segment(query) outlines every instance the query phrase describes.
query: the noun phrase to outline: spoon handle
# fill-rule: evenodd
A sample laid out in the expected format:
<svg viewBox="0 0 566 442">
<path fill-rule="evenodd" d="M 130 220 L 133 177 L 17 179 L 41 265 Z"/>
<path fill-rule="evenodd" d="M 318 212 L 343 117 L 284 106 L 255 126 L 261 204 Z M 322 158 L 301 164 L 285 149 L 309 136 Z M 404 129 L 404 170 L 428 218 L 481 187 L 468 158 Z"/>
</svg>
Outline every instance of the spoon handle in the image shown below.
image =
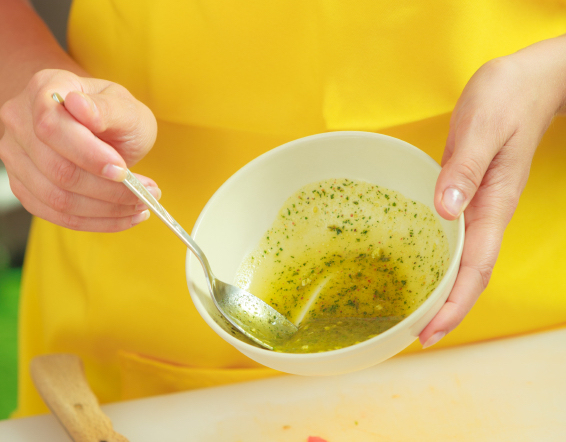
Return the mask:
<svg viewBox="0 0 566 442">
<path fill-rule="evenodd" d="M 35 357 L 31 362 L 30 369 L 32 378 L 40 395 L 67 432 L 74 442 L 97 442 L 101 441 L 114 442 L 128 442 L 126 438 L 114 431 L 110 420 L 100 408 L 97 398 L 91 390 L 85 377 L 82 362 L 78 356 L 70 354 L 51 354 Z"/>
<path fill-rule="evenodd" d="M 134 194 L 148 206 L 151 211 L 173 231 L 176 235 L 197 257 L 212 280 L 214 278 L 210 266 L 206 257 L 200 248 L 186 231 L 181 226 L 165 209 L 132 173 L 128 169 L 126 178 L 123 182 Z"/>
<path fill-rule="evenodd" d="M 123 183 L 157 215 L 185 244 L 196 256 L 201 263 L 205 271 L 208 284 L 212 292 L 213 282 L 215 278 L 207 259 L 203 252 L 186 231 L 174 219 L 164 208 L 147 190 L 139 180 L 127 169 L 127 176 Z M 53 100 L 64 106 L 65 101 L 59 93 L 55 92 L 52 96 Z"/>
</svg>

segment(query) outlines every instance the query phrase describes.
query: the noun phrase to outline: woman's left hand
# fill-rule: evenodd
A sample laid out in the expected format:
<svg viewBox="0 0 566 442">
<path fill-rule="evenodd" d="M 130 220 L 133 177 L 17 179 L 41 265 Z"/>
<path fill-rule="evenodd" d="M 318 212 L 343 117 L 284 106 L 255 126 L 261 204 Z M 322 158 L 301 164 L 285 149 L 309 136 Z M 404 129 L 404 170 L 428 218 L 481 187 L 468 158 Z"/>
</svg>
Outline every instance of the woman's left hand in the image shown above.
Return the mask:
<svg viewBox="0 0 566 442">
<path fill-rule="evenodd" d="M 460 269 L 454 286 L 445 305 L 421 333 L 419 338 L 424 348 L 434 345 L 461 322 L 487 285 L 492 273 L 502 242 L 504 231 L 516 208 L 528 178 L 532 158 L 539 143 L 554 116 L 560 111 L 566 98 L 566 35 L 537 43 L 513 54 L 487 62 L 470 79 L 456 105 L 451 118 L 449 133 L 442 161 L 442 170 L 438 178 L 435 191 L 435 208 L 444 219 L 453 220 L 465 212 L 466 234 Z"/>
</svg>

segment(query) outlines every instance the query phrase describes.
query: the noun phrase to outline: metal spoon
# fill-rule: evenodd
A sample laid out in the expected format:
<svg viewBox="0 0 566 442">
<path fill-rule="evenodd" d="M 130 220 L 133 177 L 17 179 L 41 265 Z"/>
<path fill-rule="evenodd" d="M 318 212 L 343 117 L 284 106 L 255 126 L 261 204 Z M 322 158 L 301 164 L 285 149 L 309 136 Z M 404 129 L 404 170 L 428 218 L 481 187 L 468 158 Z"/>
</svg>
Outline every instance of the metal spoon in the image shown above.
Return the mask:
<svg viewBox="0 0 566 442">
<path fill-rule="evenodd" d="M 289 337 L 297 332 L 298 328 L 286 318 L 262 300 L 240 288 L 218 280 L 213 273 L 206 257 L 200 248 L 189 235 L 169 214 L 134 175 L 128 169 L 126 178 L 123 182 L 136 196 L 146 204 L 157 217 L 167 225 L 196 256 L 200 262 L 204 270 L 209 291 L 214 302 L 220 313 L 237 329 L 249 338 L 265 348 L 272 350 Z M 52 99 L 64 105 L 64 100 L 58 93 L 54 93 Z"/>
<path fill-rule="evenodd" d="M 284 340 L 292 335 L 297 331 L 297 327 L 265 302 L 242 289 L 218 280 L 213 274 L 207 259 L 203 252 L 190 236 L 168 213 L 147 190 L 131 172 L 127 170 L 127 176 L 123 183 L 155 213 L 183 242 L 198 258 L 205 272 L 209 291 L 217 308 L 224 317 L 241 332 L 260 345 L 271 350 Z"/>
</svg>

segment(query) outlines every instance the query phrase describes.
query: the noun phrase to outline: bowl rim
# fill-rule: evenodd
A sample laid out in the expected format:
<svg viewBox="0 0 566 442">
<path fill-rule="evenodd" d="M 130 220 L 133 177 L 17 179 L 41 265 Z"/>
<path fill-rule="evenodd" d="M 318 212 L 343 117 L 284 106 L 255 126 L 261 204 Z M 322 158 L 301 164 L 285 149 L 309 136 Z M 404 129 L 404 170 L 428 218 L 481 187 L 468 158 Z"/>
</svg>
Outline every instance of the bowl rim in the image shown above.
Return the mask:
<svg viewBox="0 0 566 442">
<path fill-rule="evenodd" d="M 426 314 L 444 291 L 445 287 L 449 282 L 449 276 L 457 273 L 464 246 L 465 228 L 464 214 L 463 213 L 454 221 L 458 222 L 454 255 L 451 259 L 447 270 L 437 286 L 417 309 L 392 327 L 374 337 L 350 346 L 328 351 L 313 353 L 289 353 L 273 351 L 250 344 L 234 337 L 213 320 L 200 300 L 192 291 L 192 284 L 189 277 L 192 260 L 197 259 L 188 248 L 185 265 L 185 273 L 190 294 L 195 307 L 205 322 L 221 337 L 229 343 L 237 348 L 245 347 L 248 352 L 258 352 L 263 355 L 269 354 L 271 358 L 288 361 L 292 360 L 305 361 L 313 359 L 338 358 L 352 352 L 363 352 L 374 345 L 376 341 L 385 341 L 399 329 L 412 326 Z M 210 198 L 200 213 L 191 232 L 191 236 L 196 239 L 202 220 L 216 199 L 227 192 L 232 182 L 237 180 L 250 169 L 258 167 L 273 156 L 284 150 L 296 148 L 305 142 L 312 140 L 341 137 L 354 137 L 381 139 L 396 143 L 417 157 L 440 172 L 441 167 L 430 155 L 413 145 L 401 139 L 379 133 L 362 131 L 334 131 L 311 135 L 293 140 L 271 149 L 250 161 L 227 179 Z"/>
</svg>

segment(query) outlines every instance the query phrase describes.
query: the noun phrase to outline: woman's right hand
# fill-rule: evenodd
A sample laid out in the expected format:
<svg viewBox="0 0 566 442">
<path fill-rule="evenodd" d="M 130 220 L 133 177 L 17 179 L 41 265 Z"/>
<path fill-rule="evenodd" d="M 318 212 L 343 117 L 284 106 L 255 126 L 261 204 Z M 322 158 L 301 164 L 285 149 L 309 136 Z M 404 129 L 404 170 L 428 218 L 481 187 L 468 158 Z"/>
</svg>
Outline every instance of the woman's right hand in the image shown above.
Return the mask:
<svg viewBox="0 0 566 442">
<path fill-rule="evenodd" d="M 0 119 L 6 129 L 0 143 L 0 157 L 7 170 L 12 191 L 30 213 L 58 225 L 76 230 L 103 232 L 112 232 L 125 230 L 148 218 L 150 212 L 121 182 L 125 177 L 126 168 L 133 166 L 146 155 L 154 144 L 157 132 L 157 124 L 152 112 L 120 85 L 104 80 L 80 77 L 70 72 L 61 70 L 44 70 L 35 74 L 22 93 L 5 103 L 0 110 Z M 153 180 L 137 175 L 140 180 L 157 199 L 162 194 Z M 65 98 L 65 107 L 54 101 L 52 95 L 56 92 Z"/>
</svg>

